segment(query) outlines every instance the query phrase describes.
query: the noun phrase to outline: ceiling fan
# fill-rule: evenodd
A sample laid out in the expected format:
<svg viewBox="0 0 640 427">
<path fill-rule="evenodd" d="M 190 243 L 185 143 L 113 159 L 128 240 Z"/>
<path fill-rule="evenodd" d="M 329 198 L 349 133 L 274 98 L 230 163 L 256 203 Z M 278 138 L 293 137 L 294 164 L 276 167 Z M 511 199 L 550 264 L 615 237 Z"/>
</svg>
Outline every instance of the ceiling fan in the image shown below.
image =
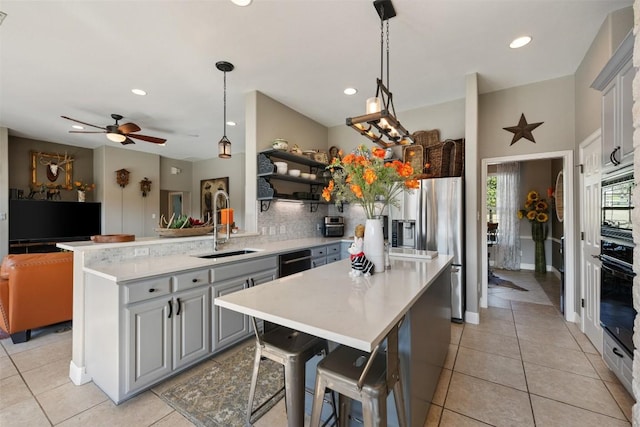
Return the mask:
<svg viewBox="0 0 640 427">
<path fill-rule="evenodd" d="M 124 145 L 136 143 L 131 138 L 137 139 L 157 144 L 163 144 L 167 141 L 164 139 L 135 133 L 142 129 L 134 123 L 126 123 L 119 126 L 118 121 L 123 119 L 123 116 L 118 114 L 111 114 L 111 117 L 115 120 L 115 124 L 104 127 L 99 126 L 80 121 L 66 116 L 61 116 L 62 118 L 95 128 L 102 129 L 102 131 L 77 131 L 71 130 L 70 133 L 105 133 L 108 139 L 115 142 L 119 142 Z"/>
</svg>

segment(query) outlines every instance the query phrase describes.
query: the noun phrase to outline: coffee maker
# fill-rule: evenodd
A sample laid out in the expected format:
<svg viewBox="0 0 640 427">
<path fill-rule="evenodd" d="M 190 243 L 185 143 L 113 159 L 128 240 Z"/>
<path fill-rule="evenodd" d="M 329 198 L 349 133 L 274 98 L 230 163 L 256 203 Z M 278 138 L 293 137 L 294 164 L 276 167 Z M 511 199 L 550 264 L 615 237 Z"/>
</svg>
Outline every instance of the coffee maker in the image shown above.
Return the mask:
<svg viewBox="0 0 640 427">
<path fill-rule="evenodd" d="M 416 225 L 415 220 L 392 220 L 392 247 L 409 248 L 416 249 Z"/>
</svg>

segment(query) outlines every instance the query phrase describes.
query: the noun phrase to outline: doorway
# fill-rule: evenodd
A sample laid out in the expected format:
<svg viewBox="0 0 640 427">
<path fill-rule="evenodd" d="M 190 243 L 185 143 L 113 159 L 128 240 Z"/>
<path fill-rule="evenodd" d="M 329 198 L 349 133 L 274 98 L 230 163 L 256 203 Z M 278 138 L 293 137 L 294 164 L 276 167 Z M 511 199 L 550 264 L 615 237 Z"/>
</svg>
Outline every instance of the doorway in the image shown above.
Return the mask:
<svg viewBox="0 0 640 427">
<path fill-rule="evenodd" d="M 565 151 L 541 153 L 493 158 L 482 159 L 482 183 L 481 210 L 478 216 L 483 219 L 480 223 L 481 267 L 482 265 L 480 306 L 484 308 L 488 307 L 488 256 L 487 221 L 483 221 L 489 214 L 487 207 L 487 181 L 489 165 L 511 162 L 524 162 L 533 160 L 562 159 L 563 181 L 564 190 L 561 199 L 564 210 L 564 263 L 565 267 L 564 274 L 565 287 L 564 294 L 564 316 L 566 320 L 574 322 L 576 318 L 575 306 L 575 237 L 576 233 L 574 217 L 573 187 L 573 151 Z"/>
</svg>

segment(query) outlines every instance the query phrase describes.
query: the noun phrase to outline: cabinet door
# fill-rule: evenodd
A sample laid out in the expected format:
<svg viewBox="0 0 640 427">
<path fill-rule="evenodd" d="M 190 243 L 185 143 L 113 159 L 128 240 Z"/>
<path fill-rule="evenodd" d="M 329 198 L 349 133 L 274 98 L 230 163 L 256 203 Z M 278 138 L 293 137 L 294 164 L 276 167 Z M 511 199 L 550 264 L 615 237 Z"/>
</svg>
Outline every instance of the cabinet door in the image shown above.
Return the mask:
<svg viewBox="0 0 640 427">
<path fill-rule="evenodd" d="M 171 298 L 167 297 L 132 305 L 126 307 L 124 312 L 126 325 L 125 349 L 126 367 L 125 394 L 142 388 L 171 373 L 172 369 L 172 351 L 171 326 L 173 314 Z"/>
<path fill-rule="evenodd" d="M 615 80 L 602 92 L 602 163 L 603 169 L 610 169 L 614 167 L 611 157 L 616 147 L 616 140 L 615 131 L 616 125 L 615 121 L 616 97 L 617 92 L 616 88 Z M 615 156 L 619 156 L 618 152 Z"/>
<path fill-rule="evenodd" d="M 265 271 L 254 273 L 250 279 L 250 286 L 255 286 L 263 284 L 277 279 L 278 273 L 278 269 L 271 269 Z"/>
<path fill-rule="evenodd" d="M 313 258 L 311 262 L 312 262 L 312 268 L 315 268 L 327 264 L 327 258 L 328 257 L 325 256 L 321 257 Z"/>
<path fill-rule="evenodd" d="M 245 338 L 251 333 L 248 316 L 242 314 L 235 311 L 223 308 L 212 304 L 213 308 L 212 324 L 213 336 L 212 349 L 216 351 Z M 244 289 L 248 286 L 248 278 L 242 277 L 224 282 L 213 287 L 213 298 L 229 294 Z"/>
<path fill-rule="evenodd" d="M 209 354 L 210 342 L 210 323 L 209 286 L 188 291 L 174 295 L 173 338 L 173 359 L 174 369 L 178 368 L 202 358 Z"/>
<path fill-rule="evenodd" d="M 634 131 L 632 110 L 633 108 L 633 81 L 635 74 L 635 68 L 630 60 L 621 70 L 618 79 L 618 95 L 619 99 L 618 103 L 619 111 L 618 123 L 619 123 L 618 133 L 619 143 L 621 146 L 621 160 L 623 164 L 632 163 L 634 150 L 633 145 L 633 131 Z"/>
</svg>

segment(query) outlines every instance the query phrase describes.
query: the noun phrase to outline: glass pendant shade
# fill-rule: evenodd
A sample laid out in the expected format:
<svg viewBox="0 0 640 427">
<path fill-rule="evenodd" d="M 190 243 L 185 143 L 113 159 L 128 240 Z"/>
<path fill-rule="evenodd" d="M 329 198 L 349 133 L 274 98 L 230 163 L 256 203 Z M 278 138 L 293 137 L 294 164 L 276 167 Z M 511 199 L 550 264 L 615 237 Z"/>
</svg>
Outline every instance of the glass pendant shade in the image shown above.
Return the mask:
<svg viewBox="0 0 640 427">
<path fill-rule="evenodd" d="M 381 111 L 381 99 L 378 97 L 372 97 L 367 99 L 366 104 L 366 114 L 368 114 L 377 113 Z"/>
<path fill-rule="evenodd" d="M 218 143 L 218 157 L 221 158 L 231 158 L 231 143 L 225 134 L 222 138 Z"/>
<path fill-rule="evenodd" d="M 107 138 L 112 141 L 121 143 L 126 140 L 126 136 L 122 134 L 116 133 L 107 133 Z"/>
</svg>

